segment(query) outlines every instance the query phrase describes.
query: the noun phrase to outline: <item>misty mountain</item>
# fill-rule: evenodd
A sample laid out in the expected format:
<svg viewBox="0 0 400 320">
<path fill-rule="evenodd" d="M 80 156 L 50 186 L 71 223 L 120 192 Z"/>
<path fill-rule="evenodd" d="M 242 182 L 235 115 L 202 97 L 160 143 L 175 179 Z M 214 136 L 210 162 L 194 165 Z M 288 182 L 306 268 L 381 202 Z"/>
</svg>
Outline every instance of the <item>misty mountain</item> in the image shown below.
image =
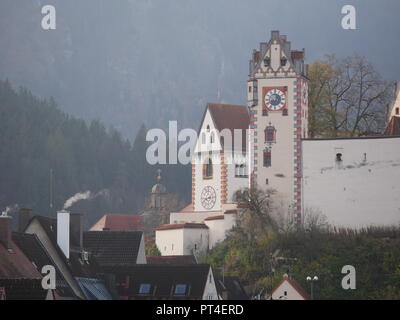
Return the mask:
<svg viewBox="0 0 400 320">
<path fill-rule="evenodd" d="M 71 116 L 59 110 L 53 99 L 44 100 L 38 98 L 25 89 L 14 90 L 8 81 L 0 81 L 0 208 L 19 206 L 32 208 L 36 214 L 54 216 L 56 211 L 62 209 L 65 202 L 77 193 L 88 193 L 87 200 L 78 202 L 69 209 L 86 214 L 86 224 L 93 223 L 105 213 L 139 213 L 143 209 L 146 197 L 150 194 L 151 188 L 156 182 L 157 169 L 161 166 L 151 166 L 146 162 L 145 154 L 148 144 L 145 140 L 146 129 L 143 125 L 138 130 L 133 144 L 123 138 L 119 132 L 114 129 L 107 129 L 101 122 L 94 120 L 88 124 L 83 120 Z M 183 201 L 190 202 L 190 176 L 191 170 L 190 166 L 176 165 L 172 166 L 162 165 L 162 182 L 170 193 L 179 193 Z"/>
<path fill-rule="evenodd" d="M 342 30 L 341 25 L 341 8 L 347 1 L 294 0 L 290 1 L 266 0 L 122 0 L 116 1 L 98 0 L 72 1 L 52 0 L 1 0 L 0 8 L 0 79 L 9 79 L 12 83 L 30 88 L 34 93 L 44 97 L 53 96 L 58 102 L 62 110 L 85 119 L 99 119 L 121 131 L 124 136 L 133 139 L 141 123 L 145 122 L 148 127 L 167 127 L 169 120 L 179 120 L 178 127 L 197 127 L 206 102 L 213 101 L 241 104 L 245 103 L 246 95 L 245 88 L 250 53 L 260 42 L 269 39 L 270 30 L 279 29 L 286 34 L 296 48 L 306 48 L 308 62 L 321 58 L 327 53 L 334 53 L 342 57 L 356 52 L 366 56 L 387 79 L 397 79 L 400 70 L 397 61 L 400 2 L 396 0 L 355 0 L 351 2 L 357 9 L 357 30 Z M 41 7 L 48 4 L 54 5 L 57 13 L 57 30 L 45 31 L 41 28 Z"/>
</svg>

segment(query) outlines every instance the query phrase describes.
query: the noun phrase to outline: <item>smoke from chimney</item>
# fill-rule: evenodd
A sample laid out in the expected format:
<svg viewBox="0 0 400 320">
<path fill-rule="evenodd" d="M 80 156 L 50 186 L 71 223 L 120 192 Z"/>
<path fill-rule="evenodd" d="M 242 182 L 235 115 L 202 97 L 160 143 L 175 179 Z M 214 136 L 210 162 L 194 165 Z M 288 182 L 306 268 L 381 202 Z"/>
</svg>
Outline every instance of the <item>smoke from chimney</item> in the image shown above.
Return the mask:
<svg viewBox="0 0 400 320">
<path fill-rule="evenodd" d="M 66 201 L 63 207 L 64 210 L 69 208 L 75 203 L 81 200 L 86 200 L 90 198 L 91 198 L 91 192 L 89 191 L 85 191 L 87 192 L 79 193 L 78 193 L 73 196 Z"/>
<path fill-rule="evenodd" d="M 84 200 L 91 200 L 100 196 L 107 197 L 111 196 L 110 195 L 110 193 L 108 189 L 104 189 L 94 194 L 90 191 L 87 191 L 82 193 L 78 193 L 73 196 L 66 201 L 63 207 L 63 210 L 65 210 L 69 208 L 74 204 L 79 201 Z"/>
</svg>

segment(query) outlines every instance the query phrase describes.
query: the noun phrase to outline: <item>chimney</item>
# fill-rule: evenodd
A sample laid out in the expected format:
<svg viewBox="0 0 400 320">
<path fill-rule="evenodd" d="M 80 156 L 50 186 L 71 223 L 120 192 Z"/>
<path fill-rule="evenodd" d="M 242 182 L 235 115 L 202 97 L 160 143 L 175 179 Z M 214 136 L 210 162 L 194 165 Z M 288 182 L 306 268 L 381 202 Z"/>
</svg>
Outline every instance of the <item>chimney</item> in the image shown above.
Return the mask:
<svg viewBox="0 0 400 320">
<path fill-rule="evenodd" d="M 279 40 L 279 32 L 278 30 L 275 30 L 271 31 L 271 40 L 273 41 L 275 40 Z"/>
<path fill-rule="evenodd" d="M 32 209 L 25 208 L 21 208 L 19 211 L 18 220 L 18 231 L 20 232 L 24 232 L 28 224 L 32 217 Z"/>
<path fill-rule="evenodd" d="M 12 232 L 11 225 L 12 217 L 7 215 L 8 214 L 4 213 L 0 215 L 0 243 L 4 245 L 5 248 L 10 249 L 11 247 L 11 238 Z"/>
<path fill-rule="evenodd" d="M 71 213 L 70 218 L 70 233 L 71 245 L 81 248 L 83 247 L 82 241 L 83 227 L 83 215 L 79 213 Z"/>
<path fill-rule="evenodd" d="M 66 211 L 59 211 L 57 214 L 57 243 L 60 248 L 63 252 L 67 259 L 69 259 L 70 251 L 70 213 Z"/>
</svg>

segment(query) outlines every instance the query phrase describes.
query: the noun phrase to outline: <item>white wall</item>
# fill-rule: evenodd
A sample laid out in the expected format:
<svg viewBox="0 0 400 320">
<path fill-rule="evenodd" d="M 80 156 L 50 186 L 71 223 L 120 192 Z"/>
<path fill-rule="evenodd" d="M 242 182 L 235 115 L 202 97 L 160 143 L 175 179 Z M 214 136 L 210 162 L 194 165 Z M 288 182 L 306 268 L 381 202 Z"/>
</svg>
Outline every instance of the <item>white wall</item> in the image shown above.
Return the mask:
<svg viewBox="0 0 400 320">
<path fill-rule="evenodd" d="M 249 160 L 249 153 L 244 155 L 240 152 L 236 152 L 231 155 L 225 155 L 226 161 L 230 164 L 227 164 L 227 202 L 233 202 L 233 197 L 236 191 L 244 188 L 248 187 L 249 183 L 248 178 L 242 177 L 235 177 L 235 167 L 236 163 L 241 164 L 241 163 L 245 164 L 248 175 L 250 175 Z M 231 158 L 233 154 L 233 159 Z"/>
<path fill-rule="evenodd" d="M 219 242 L 223 241 L 225 239 L 226 233 L 225 224 L 224 219 L 218 219 L 216 220 L 207 220 L 204 222 L 209 228 L 209 241 L 208 248 L 211 249 Z"/>
<path fill-rule="evenodd" d="M 156 230 L 156 244 L 162 256 L 179 255 L 183 255 L 183 229 L 172 229 L 170 230 Z"/>
<path fill-rule="evenodd" d="M 139 264 L 147 264 L 147 262 L 145 250 L 145 246 L 144 235 L 142 235 L 140 244 L 138 252 L 137 259 L 136 263 Z"/>
<path fill-rule="evenodd" d="M 200 254 L 204 252 L 208 249 L 208 244 L 209 238 L 208 229 L 202 228 L 178 228 L 180 229 L 160 230 L 156 230 L 156 244 L 161 253 L 162 256 L 179 255 L 183 255 Z"/>
<path fill-rule="evenodd" d="M 223 214 L 223 211 L 202 211 L 198 212 L 178 212 L 170 213 L 170 224 L 174 224 L 187 223 L 185 222 L 192 223 L 203 223 L 204 220 L 210 216 L 221 215 Z"/>
<path fill-rule="evenodd" d="M 203 295 L 203 300 L 218 300 L 218 295 L 215 282 L 214 276 L 212 270 L 212 268 L 210 267 L 208 276 Z"/>
<path fill-rule="evenodd" d="M 302 296 L 292 287 L 288 281 L 285 281 L 273 292 L 272 297 L 273 300 L 305 300 L 303 296 Z M 286 296 L 285 294 L 286 291 Z"/>
<path fill-rule="evenodd" d="M 230 230 L 236 225 L 237 215 L 236 213 L 233 214 L 231 213 L 227 214 L 224 214 L 224 227 L 226 231 L 226 232 Z"/>
<path fill-rule="evenodd" d="M 330 223 L 341 226 L 360 227 L 373 224 L 378 225 L 400 224 L 400 138 L 372 138 L 368 139 L 307 140 L 303 141 L 303 156 L 304 166 L 303 171 L 304 209 L 321 210 L 327 217 Z M 335 159 L 337 153 L 342 153 L 343 162 L 341 166 L 337 165 Z M 364 153 L 367 157 L 364 164 Z"/>
</svg>

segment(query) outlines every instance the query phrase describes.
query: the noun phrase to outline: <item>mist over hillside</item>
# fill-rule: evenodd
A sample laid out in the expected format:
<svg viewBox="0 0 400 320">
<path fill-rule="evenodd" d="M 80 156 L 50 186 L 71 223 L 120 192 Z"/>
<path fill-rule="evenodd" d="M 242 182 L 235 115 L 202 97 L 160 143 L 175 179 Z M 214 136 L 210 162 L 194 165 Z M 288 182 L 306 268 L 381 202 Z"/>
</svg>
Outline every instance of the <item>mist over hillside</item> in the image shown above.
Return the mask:
<svg viewBox="0 0 400 320">
<path fill-rule="evenodd" d="M 341 57 L 357 52 L 366 56 L 387 79 L 397 79 L 399 72 L 397 57 L 400 44 L 398 40 L 400 2 L 396 0 L 369 1 L 351 1 L 357 10 L 357 30 L 343 30 L 340 24 L 342 7 L 347 1 L 294 0 L 290 1 L 264 0 L 125 0 L 115 1 L 97 0 L 73 1 L 51 0 L 1 0 L 0 7 L 0 79 L 8 78 L 12 83 L 30 88 L 34 93 L 44 97 L 53 96 L 64 111 L 86 119 L 99 119 L 121 131 L 124 135 L 132 140 L 143 121 L 147 127 L 167 127 L 169 120 L 178 120 L 179 127 L 197 127 L 206 102 L 213 101 L 243 104 L 246 98 L 245 87 L 250 53 L 260 42 L 268 40 L 271 29 L 280 29 L 292 42 L 292 47 L 305 48 L 308 62 L 321 58 L 327 53 L 334 53 Z M 57 30 L 45 31 L 41 28 L 41 7 L 48 4 L 54 5 L 57 11 Z"/>
</svg>

